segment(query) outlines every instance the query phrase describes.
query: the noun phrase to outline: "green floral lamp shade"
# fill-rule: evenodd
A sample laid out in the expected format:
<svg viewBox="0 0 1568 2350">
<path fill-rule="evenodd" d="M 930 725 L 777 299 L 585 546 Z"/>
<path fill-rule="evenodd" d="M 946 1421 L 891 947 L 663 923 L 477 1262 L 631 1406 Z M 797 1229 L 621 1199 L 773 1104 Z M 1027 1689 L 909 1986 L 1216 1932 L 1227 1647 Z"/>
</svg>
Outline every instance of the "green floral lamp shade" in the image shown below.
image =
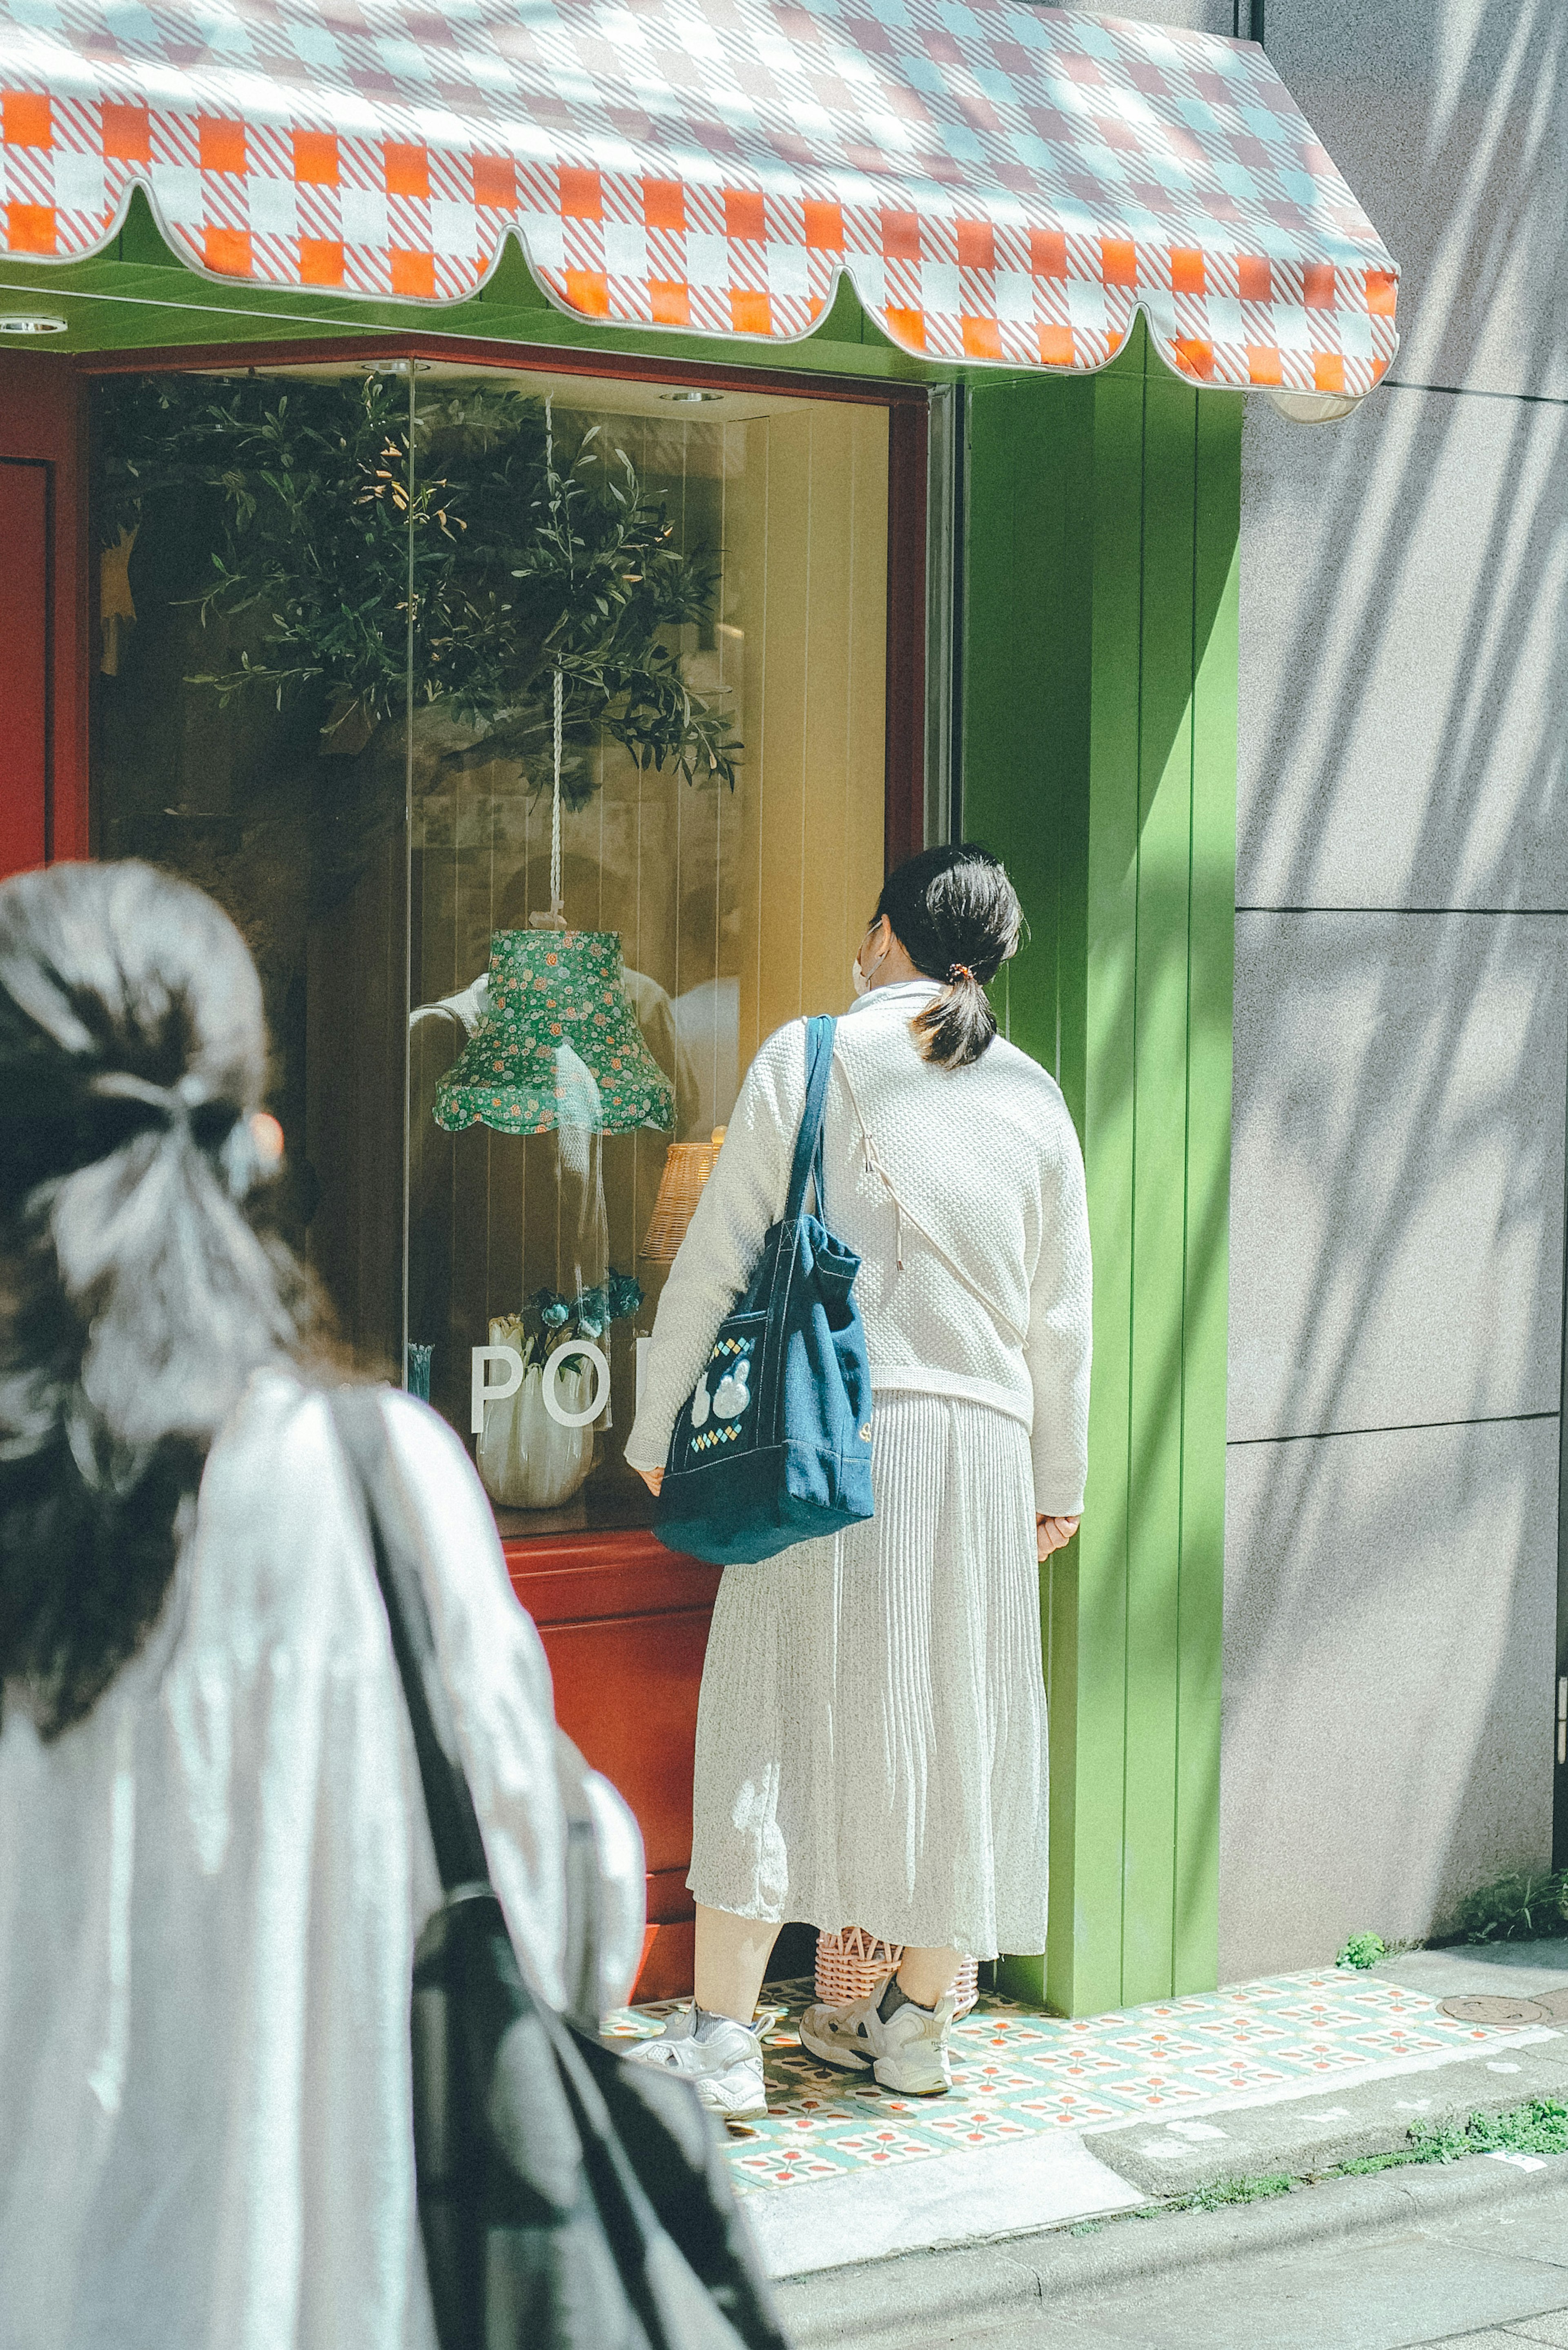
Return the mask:
<svg viewBox="0 0 1568 2350">
<path fill-rule="evenodd" d="M 674 1086 L 648 1051 L 622 981 L 620 940 L 613 931 L 504 931 L 492 937 L 486 1014 L 437 1090 L 432 1115 L 441 1128 L 457 1132 L 479 1123 L 502 1133 L 526 1135 L 572 1124 L 608 1132 L 671 1128 L 674 1118 Z"/>
</svg>

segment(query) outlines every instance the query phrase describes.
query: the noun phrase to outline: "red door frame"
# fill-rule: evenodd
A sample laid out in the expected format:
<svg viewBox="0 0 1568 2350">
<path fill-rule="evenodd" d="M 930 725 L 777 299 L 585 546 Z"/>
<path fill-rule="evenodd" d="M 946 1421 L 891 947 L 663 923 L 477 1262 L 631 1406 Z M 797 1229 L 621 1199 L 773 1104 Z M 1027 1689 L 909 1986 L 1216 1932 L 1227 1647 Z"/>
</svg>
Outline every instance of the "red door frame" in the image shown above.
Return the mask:
<svg viewBox="0 0 1568 2350">
<path fill-rule="evenodd" d="M 49 755 L 36 786 L 36 835 L 49 859 L 88 854 L 88 658 L 95 617 L 96 582 L 88 558 L 87 402 L 91 380 L 103 375 L 424 357 L 488 367 L 788 394 L 886 407 L 888 417 L 889 517 L 887 591 L 887 861 L 889 868 L 924 844 L 928 391 L 924 388 L 718 364 L 641 361 L 633 355 L 405 334 L 263 345 L 215 345 L 57 359 L 0 356 L 0 459 L 16 455 L 48 465 L 51 484 Z M 667 1552 L 646 1530 L 511 1539 L 503 1544 L 513 1586 L 537 1625 L 553 1669 L 558 1720 L 584 1752 L 628 1797 L 643 1828 L 648 1858 L 649 1929 L 638 1991 L 645 1998 L 670 1997 L 691 1988 L 693 1906 L 685 1886 L 691 1840 L 691 1791 L 698 1687 L 719 1570 Z"/>
<path fill-rule="evenodd" d="M 88 854 L 87 761 L 88 656 L 93 613 L 88 545 L 85 385 L 71 362 L 28 353 L 0 353 L 0 459 L 43 471 L 43 544 L 1 546 L 8 575 L 22 562 L 29 564 L 38 604 L 24 639 L 13 644 L 7 632 L 5 674 L 28 663 L 42 623 L 42 706 L 29 727 L 6 726 L 0 738 L 0 875 L 39 862 Z"/>
<path fill-rule="evenodd" d="M 6 715 L 0 748 L 0 874 L 18 872 L 46 861 L 50 772 L 49 613 L 51 466 L 34 458 L 0 458 L 0 707 Z"/>
</svg>

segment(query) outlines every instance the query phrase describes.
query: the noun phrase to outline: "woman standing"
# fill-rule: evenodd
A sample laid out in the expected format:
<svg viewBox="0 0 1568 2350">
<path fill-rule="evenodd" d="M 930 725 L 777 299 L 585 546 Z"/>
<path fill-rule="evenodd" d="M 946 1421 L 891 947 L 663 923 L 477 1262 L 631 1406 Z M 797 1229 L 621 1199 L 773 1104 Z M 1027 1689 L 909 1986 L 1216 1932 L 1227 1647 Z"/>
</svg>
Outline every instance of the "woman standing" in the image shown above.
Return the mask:
<svg viewBox="0 0 1568 2350">
<path fill-rule="evenodd" d="M 852 1923 L 906 1949 L 898 1971 L 867 2001 L 808 2010 L 800 2036 L 814 2054 L 908 2095 L 946 2090 L 952 1985 L 962 1958 L 1042 1950 L 1046 1934 L 1046 1751 L 1037 1562 L 1073 1535 L 1084 1501 L 1090 1348 L 1090 1258 L 1081 1152 L 1057 1085 L 997 1034 L 984 989 L 1018 944 L 1022 913 L 1004 869 L 981 848 L 928 849 L 889 877 L 853 966 L 857 1002 L 838 1028 L 825 1125 L 826 1221 L 863 1260 L 856 1291 L 867 1337 L 875 1396 L 872 1521 L 723 1574 L 699 1703 L 691 1887 L 697 1905 L 695 2003 L 636 2053 L 689 2074 L 714 2109 L 739 2116 L 765 2107 L 754 2008 L 774 1938 L 786 1918 L 836 1930 Z M 628 1459 L 657 1492 L 673 1425 L 784 1202 L 805 1084 L 805 1026 L 794 1021 L 758 1052 L 661 1300 Z"/>
<path fill-rule="evenodd" d="M 409 2030 L 412 1951 L 441 1893 L 401 1690 L 358 1501 L 333 1430 L 301 1270 L 252 1227 L 246 1195 L 277 1160 L 282 1133 L 259 1107 L 267 1053 L 257 973 L 233 922 L 199 891 L 142 865 L 58 866 L 0 886 L 0 2350 L 434 2350 L 416 2207 Z M 458 1440 L 425 1406 L 389 1394 L 385 1432 L 400 1494 L 423 1538 L 428 1606 L 493 1876 L 520 1955 L 545 1997 L 562 2002 L 567 1919 L 563 1775 L 584 1768 L 555 1733 L 547 1667 L 535 1629 L 510 1593 L 489 1506 Z M 639 1953 L 642 1860 L 634 1826 L 610 1789 L 587 1785 L 611 1872 L 604 1970 L 621 1997 Z"/>
</svg>

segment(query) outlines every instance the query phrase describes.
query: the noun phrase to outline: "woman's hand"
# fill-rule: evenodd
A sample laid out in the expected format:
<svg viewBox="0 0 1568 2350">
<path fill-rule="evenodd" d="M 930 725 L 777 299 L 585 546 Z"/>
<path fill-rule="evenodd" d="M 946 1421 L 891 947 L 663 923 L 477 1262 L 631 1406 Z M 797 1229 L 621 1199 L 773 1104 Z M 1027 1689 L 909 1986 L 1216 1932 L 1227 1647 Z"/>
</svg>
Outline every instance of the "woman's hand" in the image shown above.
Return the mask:
<svg viewBox="0 0 1568 2350">
<path fill-rule="evenodd" d="M 636 1472 L 648 1488 L 651 1494 L 657 1498 L 660 1491 L 664 1471 L 660 1468 L 653 1471 L 638 1470 Z"/>
<path fill-rule="evenodd" d="M 1042 1563 L 1054 1551 L 1065 1545 L 1078 1530 L 1081 1519 L 1074 1517 L 1037 1515 L 1036 1524 L 1037 1539 L 1037 1558 Z"/>
</svg>

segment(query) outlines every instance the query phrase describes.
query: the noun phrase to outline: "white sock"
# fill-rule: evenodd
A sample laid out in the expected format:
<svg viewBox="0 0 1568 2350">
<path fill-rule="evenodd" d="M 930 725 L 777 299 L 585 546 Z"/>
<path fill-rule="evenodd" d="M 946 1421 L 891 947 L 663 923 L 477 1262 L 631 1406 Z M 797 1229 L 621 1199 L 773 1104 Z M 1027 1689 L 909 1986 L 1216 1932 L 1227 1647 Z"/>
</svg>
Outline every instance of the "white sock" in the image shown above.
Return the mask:
<svg viewBox="0 0 1568 2350">
<path fill-rule="evenodd" d="M 702 2010 L 694 2001 L 692 2012 L 694 2019 L 693 2036 L 699 2042 L 705 2040 L 722 2024 L 734 2022 L 734 2019 L 720 2013 Z"/>
<path fill-rule="evenodd" d="M 934 2007 L 927 2007 L 913 2001 L 902 1990 L 895 1974 L 889 1978 L 878 2002 L 877 2012 L 882 2021 L 889 2022 L 899 2009 L 907 2005 L 913 2007 L 920 2013 L 934 2013 Z"/>
</svg>

